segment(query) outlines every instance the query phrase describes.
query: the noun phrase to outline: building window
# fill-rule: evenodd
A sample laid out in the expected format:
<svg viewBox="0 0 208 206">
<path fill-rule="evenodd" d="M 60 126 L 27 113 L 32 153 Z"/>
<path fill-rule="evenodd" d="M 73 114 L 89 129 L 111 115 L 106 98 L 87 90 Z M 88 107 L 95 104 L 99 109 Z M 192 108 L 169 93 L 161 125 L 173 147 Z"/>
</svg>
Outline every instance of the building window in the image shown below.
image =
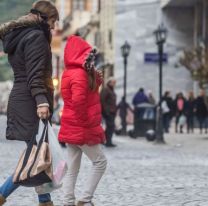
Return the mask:
<svg viewBox="0 0 208 206">
<path fill-rule="evenodd" d="M 73 10 L 78 10 L 83 11 L 85 6 L 84 0 L 74 0 L 73 3 Z"/>
<path fill-rule="evenodd" d="M 100 13 L 101 9 L 101 0 L 98 0 L 98 13 Z"/>
<path fill-rule="evenodd" d="M 98 30 L 95 34 L 95 46 L 99 48 L 101 45 L 101 34 Z"/>
<path fill-rule="evenodd" d="M 90 11 L 91 13 L 93 5 L 94 4 L 93 0 L 85 0 L 84 3 L 84 10 L 86 11 Z M 97 1 L 98 0 L 96 0 L 96 1 Z"/>
<path fill-rule="evenodd" d="M 70 0 L 69 9 L 71 14 L 73 11 L 73 0 Z"/>
<path fill-rule="evenodd" d="M 112 45 L 112 30 L 109 30 L 109 44 Z"/>
<path fill-rule="evenodd" d="M 112 64 L 109 69 L 109 76 L 114 76 L 114 69 Z"/>
</svg>

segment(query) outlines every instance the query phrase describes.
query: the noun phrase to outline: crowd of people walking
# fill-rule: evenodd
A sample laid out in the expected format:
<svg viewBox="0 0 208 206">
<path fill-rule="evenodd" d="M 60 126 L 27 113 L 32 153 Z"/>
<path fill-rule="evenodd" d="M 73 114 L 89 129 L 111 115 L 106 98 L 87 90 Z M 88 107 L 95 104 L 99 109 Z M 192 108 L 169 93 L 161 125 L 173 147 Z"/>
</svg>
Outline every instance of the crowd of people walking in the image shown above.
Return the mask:
<svg viewBox="0 0 208 206">
<path fill-rule="evenodd" d="M 173 98 L 170 91 L 165 91 L 161 101 L 161 105 L 163 116 L 163 122 L 164 132 L 168 133 L 172 122 L 175 118 L 175 133 L 183 133 L 186 126 L 187 133 L 193 133 L 195 127 L 199 127 L 201 133 L 205 132 L 206 134 L 208 131 L 208 102 L 206 98 L 205 91 L 201 89 L 198 96 L 194 98 L 194 94 L 192 90 L 186 96 L 181 92 L 177 93 L 175 98 Z M 138 106 L 140 104 L 144 103 L 148 103 L 156 106 L 157 104 L 153 95 L 151 91 L 146 94 L 144 89 L 140 88 L 133 98 L 132 103 L 134 106 Z"/>
<path fill-rule="evenodd" d="M 181 92 L 176 95 L 175 99 L 171 97 L 171 93 L 170 91 L 166 91 L 162 99 L 161 105 L 163 113 L 163 123 L 165 132 L 169 132 L 169 127 L 170 129 L 171 122 L 175 116 L 175 132 L 178 133 L 182 133 L 184 132 L 184 128 L 186 125 L 186 129 L 187 133 L 193 133 L 194 131 L 195 126 L 198 125 L 200 130 L 200 133 L 204 133 L 203 132 L 207 133 L 208 124 L 207 119 L 208 121 L 208 106 L 207 101 L 204 90 L 200 90 L 199 96 L 195 97 L 192 91 L 189 92 L 187 96 L 186 96 Z"/>
<path fill-rule="evenodd" d="M 175 133 L 184 133 L 185 127 L 187 133 L 194 133 L 194 128 L 198 127 L 200 129 L 200 133 L 208 133 L 208 99 L 206 98 L 205 91 L 201 89 L 198 96 L 195 98 L 193 91 L 188 92 L 186 96 L 181 92 L 176 94 L 175 98 L 171 95 L 171 91 L 165 91 L 161 101 L 162 115 L 164 132 L 169 133 L 170 127 L 175 120 Z M 153 94 L 150 90 L 146 92 L 144 88 L 140 88 L 133 97 L 132 104 L 134 108 L 142 105 L 142 103 L 145 108 L 145 103 L 156 107 L 160 104 L 157 102 Z M 123 115 L 127 115 L 126 110 L 134 113 L 134 111 L 131 107 L 127 102 L 123 102 L 123 97 L 122 100 L 118 103 L 117 108 L 114 101 L 114 108 L 118 109 L 114 111 L 114 120 L 117 114 L 120 116 L 121 120 L 125 119 Z M 123 121 L 120 122 L 123 128 Z M 102 104 L 105 104 L 104 100 Z M 101 95 L 102 98 L 102 92 Z M 147 114 L 150 115 L 152 114 Z"/>
</svg>

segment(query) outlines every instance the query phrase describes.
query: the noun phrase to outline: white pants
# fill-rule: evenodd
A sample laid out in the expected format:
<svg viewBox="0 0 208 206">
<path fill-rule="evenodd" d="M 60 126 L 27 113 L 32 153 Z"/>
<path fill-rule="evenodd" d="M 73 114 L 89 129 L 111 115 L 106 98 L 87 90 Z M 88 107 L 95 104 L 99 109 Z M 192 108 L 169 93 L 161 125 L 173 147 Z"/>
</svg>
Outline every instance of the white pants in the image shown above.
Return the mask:
<svg viewBox="0 0 208 206">
<path fill-rule="evenodd" d="M 85 185 L 83 193 L 81 198 L 80 201 L 86 202 L 90 202 L 92 198 L 97 186 L 105 171 L 107 165 L 107 161 L 105 156 L 102 150 L 101 145 L 97 145 L 91 146 L 85 145 L 81 146 L 75 145 L 67 145 L 69 164 L 69 169 L 66 175 L 66 179 L 64 183 L 64 204 L 76 205 L 75 204 L 75 186 L 80 167 L 82 154 L 83 152 L 92 162 L 92 171 Z"/>
</svg>

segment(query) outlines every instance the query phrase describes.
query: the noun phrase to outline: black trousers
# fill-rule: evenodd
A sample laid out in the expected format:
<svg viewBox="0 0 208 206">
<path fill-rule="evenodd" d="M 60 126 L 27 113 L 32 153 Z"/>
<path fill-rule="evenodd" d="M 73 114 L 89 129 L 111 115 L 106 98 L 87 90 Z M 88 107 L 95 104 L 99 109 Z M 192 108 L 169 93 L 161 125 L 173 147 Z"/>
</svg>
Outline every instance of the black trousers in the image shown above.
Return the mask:
<svg viewBox="0 0 208 206">
<path fill-rule="evenodd" d="M 194 130 L 194 115 L 187 115 L 187 130 L 188 134 L 191 130 L 192 133 Z"/>
<path fill-rule="evenodd" d="M 171 120 L 171 115 L 168 113 L 164 114 L 163 115 L 163 126 L 166 133 L 169 133 L 170 122 Z"/>
<path fill-rule="evenodd" d="M 199 123 L 200 133 L 204 132 L 203 131 L 203 129 L 205 129 L 205 133 L 207 133 L 207 128 L 206 121 L 206 117 L 202 116 L 197 116 L 197 118 Z"/>
<path fill-rule="evenodd" d="M 107 114 L 109 115 L 103 114 L 103 117 L 105 121 L 106 125 L 105 136 L 106 134 L 106 144 L 112 144 L 112 139 L 115 129 L 115 115 L 113 114 Z"/>
</svg>

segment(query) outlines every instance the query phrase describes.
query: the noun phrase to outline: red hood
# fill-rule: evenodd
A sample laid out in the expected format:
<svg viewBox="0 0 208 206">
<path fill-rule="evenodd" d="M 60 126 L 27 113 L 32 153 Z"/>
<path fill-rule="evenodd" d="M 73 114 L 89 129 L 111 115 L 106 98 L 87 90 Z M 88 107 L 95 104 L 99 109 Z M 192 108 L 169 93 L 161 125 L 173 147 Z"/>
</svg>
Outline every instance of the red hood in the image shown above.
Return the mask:
<svg viewBox="0 0 208 206">
<path fill-rule="evenodd" d="M 68 38 L 65 49 L 64 58 L 65 68 L 68 69 L 76 67 L 83 67 L 83 65 L 90 52 L 92 49 L 92 48 L 86 41 L 81 38 L 77 36 L 72 36 Z"/>
</svg>

